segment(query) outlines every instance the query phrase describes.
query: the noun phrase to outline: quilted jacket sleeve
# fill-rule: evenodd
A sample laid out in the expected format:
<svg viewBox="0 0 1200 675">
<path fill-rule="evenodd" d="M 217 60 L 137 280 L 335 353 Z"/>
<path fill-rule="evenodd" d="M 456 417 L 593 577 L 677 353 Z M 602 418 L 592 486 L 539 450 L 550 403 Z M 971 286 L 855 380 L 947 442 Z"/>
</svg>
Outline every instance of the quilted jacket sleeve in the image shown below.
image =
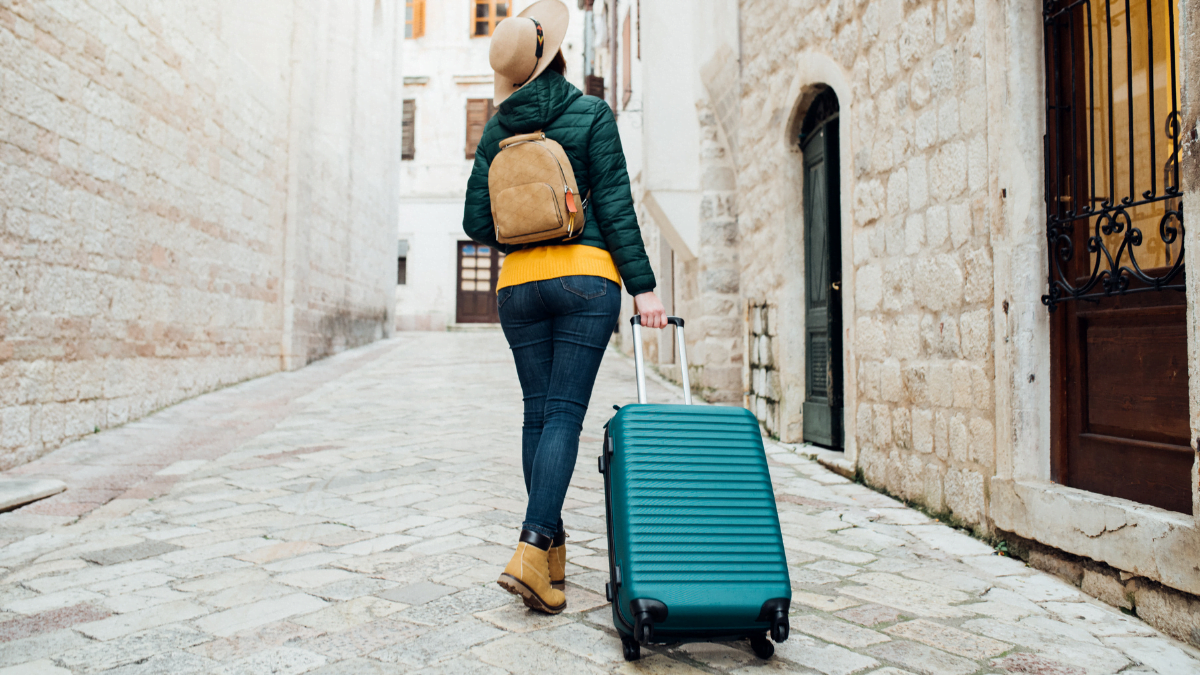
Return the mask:
<svg viewBox="0 0 1200 675">
<path fill-rule="evenodd" d="M 488 185 L 488 176 L 492 153 L 487 151 L 485 141 L 496 135 L 486 128 L 477 149 L 471 174 L 468 180 L 465 201 L 463 224 L 464 231 L 473 241 L 507 250 L 496 239 L 495 231 L 491 209 Z M 495 124 L 494 117 L 488 126 L 492 128 Z"/>
<path fill-rule="evenodd" d="M 588 152 L 591 180 L 591 207 L 606 245 L 630 294 L 635 295 L 654 290 L 656 282 L 644 245 L 635 210 L 627 167 L 615 119 L 607 104 L 599 103 L 596 108 L 589 135 Z"/>
</svg>

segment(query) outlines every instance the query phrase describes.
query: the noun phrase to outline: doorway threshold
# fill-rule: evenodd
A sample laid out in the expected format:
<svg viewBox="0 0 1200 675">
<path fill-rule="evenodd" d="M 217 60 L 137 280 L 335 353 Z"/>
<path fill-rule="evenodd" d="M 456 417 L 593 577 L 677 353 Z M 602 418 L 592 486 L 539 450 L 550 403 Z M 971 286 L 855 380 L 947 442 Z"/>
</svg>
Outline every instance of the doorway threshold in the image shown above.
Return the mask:
<svg viewBox="0 0 1200 675">
<path fill-rule="evenodd" d="M 853 462 L 849 460 L 843 450 L 835 450 L 808 443 L 790 444 L 776 441 L 778 445 L 787 447 L 796 453 L 813 459 L 829 470 L 850 480 L 855 480 L 856 468 Z"/>
</svg>

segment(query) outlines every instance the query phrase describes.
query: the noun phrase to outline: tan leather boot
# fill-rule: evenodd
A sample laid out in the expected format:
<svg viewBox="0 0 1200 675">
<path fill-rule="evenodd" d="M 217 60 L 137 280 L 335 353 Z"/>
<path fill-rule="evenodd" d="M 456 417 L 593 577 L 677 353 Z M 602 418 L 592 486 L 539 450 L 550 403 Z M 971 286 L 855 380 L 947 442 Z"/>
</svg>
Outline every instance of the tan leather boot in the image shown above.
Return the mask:
<svg viewBox="0 0 1200 675">
<path fill-rule="evenodd" d="M 516 552 L 497 582 L 503 589 L 520 596 L 527 607 L 550 614 L 559 614 L 566 608 L 566 599 L 563 592 L 551 586 L 549 574 L 549 549 L 552 543 L 551 538 L 523 529 Z"/>
<path fill-rule="evenodd" d="M 566 562 L 565 541 L 566 535 L 565 531 L 559 533 L 554 539 L 548 555 L 549 577 L 553 588 L 560 590 L 565 590 L 565 566 Z"/>
</svg>

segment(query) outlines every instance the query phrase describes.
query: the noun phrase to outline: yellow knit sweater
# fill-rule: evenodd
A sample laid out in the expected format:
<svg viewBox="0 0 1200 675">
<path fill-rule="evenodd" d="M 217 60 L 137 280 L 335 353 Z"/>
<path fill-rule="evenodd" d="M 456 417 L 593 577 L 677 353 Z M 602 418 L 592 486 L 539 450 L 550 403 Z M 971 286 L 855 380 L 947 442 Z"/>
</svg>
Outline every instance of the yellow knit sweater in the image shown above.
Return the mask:
<svg viewBox="0 0 1200 675">
<path fill-rule="evenodd" d="M 514 252 L 505 257 L 498 279 L 497 290 L 534 281 L 541 281 L 568 276 L 599 276 L 620 283 L 620 276 L 610 253 L 603 249 L 586 245 L 553 245 L 526 249 Z"/>
</svg>

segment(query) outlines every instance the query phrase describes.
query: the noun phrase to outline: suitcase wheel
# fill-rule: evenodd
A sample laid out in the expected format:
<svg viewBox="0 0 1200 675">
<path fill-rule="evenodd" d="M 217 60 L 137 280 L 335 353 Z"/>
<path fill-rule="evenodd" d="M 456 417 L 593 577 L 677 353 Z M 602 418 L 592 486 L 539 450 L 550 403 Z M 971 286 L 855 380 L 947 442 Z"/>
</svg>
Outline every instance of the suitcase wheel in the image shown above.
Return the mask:
<svg viewBox="0 0 1200 675">
<path fill-rule="evenodd" d="M 640 598 L 630 602 L 630 608 L 634 616 L 634 639 L 641 644 L 648 644 L 654 641 L 654 624 L 666 622 L 668 615 L 668 607 L 659 600 Z"/>
<path fill-rule="evenodd" d="M 626 661 L 637 661 L 640 657 L 640 646 L 638 642 L 631 637 L 626 636 L 622 636 L 623 653 Z"/>
<path fill-rule="evenodd" d="M 774 647 L 766 635 L 759 635 L 750 638 L 750 645 L 755 654 L 762 659 L 769 659 L 774 653 Z"/>
<path fill-rule="evenodd" d="M 643 622 L 639 619 L 638 623 L 634 624 L 638 642 L 645 644 L 649 644 L 653 639 L 654 635 L 653 630 L 653 623 L 649 620 Z"/>
<path fill-rule="evenodd" d="M 771 630 L 771 638 L 777 643 L 781 643 L 787 640 L 789 636 L 790 630 L 789 621 L 785 618 L 781 619 L 776 619 L 773 623 Z"/>
</svg>

